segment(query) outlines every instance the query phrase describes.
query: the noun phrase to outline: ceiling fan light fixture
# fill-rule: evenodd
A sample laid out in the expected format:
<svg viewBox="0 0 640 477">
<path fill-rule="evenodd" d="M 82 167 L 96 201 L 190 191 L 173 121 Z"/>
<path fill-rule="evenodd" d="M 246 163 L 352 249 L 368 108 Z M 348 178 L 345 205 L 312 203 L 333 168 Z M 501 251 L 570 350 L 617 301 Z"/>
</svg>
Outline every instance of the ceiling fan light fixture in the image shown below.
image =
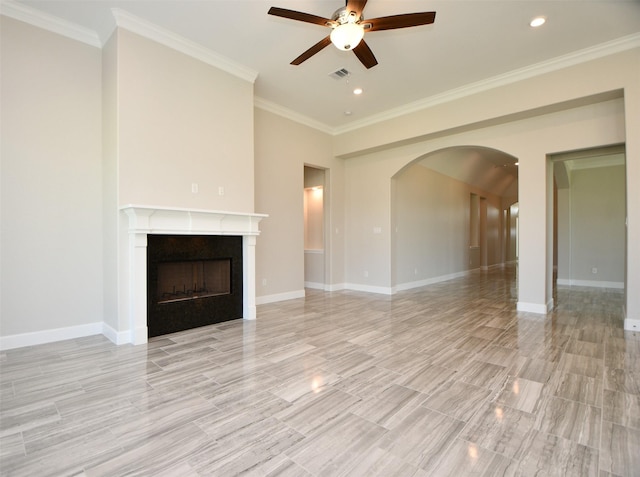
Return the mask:
<svg viewBox="0 0 640 477">
<path fill-rule="evenodd" d="M 339 49 L 343 51 L 349 51 L 356 47 L 362 39 L 364 35 L 364 31 L 363 27 L 355 23 L 345 23 L 339 25 L 333 29 L 330 35 L 331 42 Z"/>
<path fill-rule="evenodd" d="M 541 26 L 546 22 L 546 18 L 541 16 L 534 18 L 530 21 L 530 26 L 534 28 L 540 27 Z"/>
</svg>

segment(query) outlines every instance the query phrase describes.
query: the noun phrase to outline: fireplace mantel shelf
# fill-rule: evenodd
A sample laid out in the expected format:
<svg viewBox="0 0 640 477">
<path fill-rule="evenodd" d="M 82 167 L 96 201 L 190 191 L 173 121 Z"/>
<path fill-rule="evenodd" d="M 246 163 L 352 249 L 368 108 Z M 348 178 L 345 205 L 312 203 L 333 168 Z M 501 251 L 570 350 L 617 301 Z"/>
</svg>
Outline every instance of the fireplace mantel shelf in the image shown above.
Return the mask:
<svg viewBox="0 0 640 477">
<path fill-rule="evenodd" d="M 211 210 L 177 208 L 143 205 L 129 205 L 119 208 L 129 216 L 129 233 L 161 234 L 197 234 L 195 233 L 222 235 L 259 235 L 258 223 L 264 218 L 269 216 L 265 214 L 247 213 Z"/>
</svg>

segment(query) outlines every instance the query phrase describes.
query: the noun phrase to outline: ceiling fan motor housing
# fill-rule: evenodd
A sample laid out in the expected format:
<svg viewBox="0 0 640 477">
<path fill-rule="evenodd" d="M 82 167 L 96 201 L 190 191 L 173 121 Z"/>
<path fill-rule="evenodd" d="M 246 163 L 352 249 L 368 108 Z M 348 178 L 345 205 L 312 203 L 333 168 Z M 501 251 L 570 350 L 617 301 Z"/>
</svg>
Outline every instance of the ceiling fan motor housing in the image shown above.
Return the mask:
<svg viewBox="0 0 640 477">
<path fill-rule="evenodd" d="M 363 19 L 362 15 L 358 18 L 356 13 L 348 10 L 344 7 L 335 11 L 332 17 L 332 31 L 330 36 L 333 44 L 340 50 L 347 51 L 352 49 L 357 46 L 364 36 L 364 30 L 362 26 L 357 23 Z"/>
<path fill-rule="evenodd" d="M 345 6 L 335 11 L 332 16 L 332 19 L 337 25 L 334 26 L 341 25 L 347 23 L 357 23 L 363 20 L 363 15 L 358 18 L 356 12 L 350 11 L 347 10 Z"/>
</svg>

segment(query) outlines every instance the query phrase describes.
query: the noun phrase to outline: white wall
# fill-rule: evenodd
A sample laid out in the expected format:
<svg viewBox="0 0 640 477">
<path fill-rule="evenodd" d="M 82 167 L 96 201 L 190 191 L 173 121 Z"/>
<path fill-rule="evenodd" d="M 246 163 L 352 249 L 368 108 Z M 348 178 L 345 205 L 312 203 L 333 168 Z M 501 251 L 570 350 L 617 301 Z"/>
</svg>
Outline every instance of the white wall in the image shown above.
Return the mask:
<svg viewBox="0 0 640 477">
<path fill-rule="evenodd" d="M 102 230 L 101 111 L 101 51 L 95 48 L 3 16 L 0 33 L 2 79 L 1 92 L 2 139 L 1 154 L 2 273 L 0 322 L 3 346 L 19 345 L 25 342 L 61 339 L 55 330 L 68 327 L 73 333 L 88 334 L 99 332 L 103 318 L 102 277 Z M 22 335 L 47 331 L 34 337 Z"/>
</svg>

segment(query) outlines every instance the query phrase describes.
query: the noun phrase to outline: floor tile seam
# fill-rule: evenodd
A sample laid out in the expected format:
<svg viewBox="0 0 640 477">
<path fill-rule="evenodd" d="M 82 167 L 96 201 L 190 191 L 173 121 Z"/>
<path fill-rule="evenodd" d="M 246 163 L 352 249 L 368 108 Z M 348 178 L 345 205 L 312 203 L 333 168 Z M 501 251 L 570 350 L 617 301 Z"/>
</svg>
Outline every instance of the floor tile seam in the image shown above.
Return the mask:
<svg viewBox="0 0 640 477">
<path fill-rule="evenodd" d="M 439 454 L 435 462 L 431 467 L 432 471 L 436 469 L 445 458 L 448 454 L 450 449 L 454 446 L 457 439 L 465 440 L 460 436 L 464 435 L 464 432 L 469 422 L 471 421 L 472 417 L 466 422 L 461 420 L 461 419 L 450 416 L 444 413 L 427 408 L 428 409 L 441 415 L 456 420 L 454 421 L 462 422 L 463 424 L 455 435 L 452 436 L 449 443 L 443 451 L 438 453 Z M 420 468 L 426 471 L 423 467 L 417 466 Z"/>
<path fill-rule="evenodd" d="M 597 446 L 593 446 L 586 444 L 584 444 L 574 439 L 567 437 L 561 435 L 556 433 L 541 429 L 537 424 L 537 418 L 532 429 L 545 434 L 560 438 L 567 441 L 574 443 L 574 444 L 583 446 L 600 452 L 601 447 L 602 431 L 602 424 L 600 427 L 598 438 L 598 442 Z M 602 413 L 601 415 L 600 422 L 602 422 Z"/>
<path fill-rule="evenodd" d="M 313 472 L 309 468 L 305 467 L 302 462 L 297 461 L 295 458 L 288 454 L 287 455 L 287 451 L 284 451 L 282 454 L 288 459 L 295 464 L 301 468 L 310 475 L 315 477 L 315 476 L 319 475 Z"/>
<path fill-rule="evenodd" d="M 390 428 L 377 422 L 376 422 L 365 416 L 358 414 L 353 410 L 347 410 L 346 413 L 350 414 L 371 424 L 381 428 L 385 431 L 381 437 L 394 430 L 395 427 Z M 386 415 L 387 419 L 390 419 L 401 411 L 400 410 L 388 417 Z"/>
<path fill-rule="evenodd" d="M 71 437 L 63 441 L 51 443 L 51 445 L 35 449 L 29 453 L 25 442 L 25 458 L 37 458 L 46 457 L 53 449 L 56 453 L 60 452 L 60 448 L 78 443 L 82 446 L 89 446 L 93 445 L 91 442 L 86 440 L 87 433 Z M 101 432 L 108 432 L 112 441 L 115 445 L 103 448 L 101 450 L 98 454 L 106 454 L 119 448 L 121 452 L 126 451 L 126 447 L 119 442 L 120 438 L 108 427 L 97 429 L 93 429 L 87 434 L 92 435 Z M 93 459 L 93 451 L 91 454 Z"/>
<path fill-rule="evenodd" d="M 12 432 L 8 432 L 0 431 L 0 439 L 15 437 L 19 436 L 20 434 L 20 439 L 24 450 L 26 455 L 26 446 L 29 441 L 24 439 L 24 431 L 23 426 L 17 426 L 17 428 Z M 32 430 L 30 429 L 25 429 L 28 430 Z"/>
<path fill-rule="evenodd" d="M 56 413 L 60 418 L 60 413 L 58 408 L 53 400 L 48 399 L 43 401 L 32 402 L 24 406 L 20 406 L 7 409 L 0 411 L 0 437 L 2 435 L 1 431 L 6 430 L 2 422 L 9 418 L 13 417 L 18 418 L 21 414 L 28 413 L 49 407 L 54 406 Z"/>
<path fill-rule="evenodd" d="M 596 475 L 599 475 L 600 467 L 599 463 L 601 454 L 602 456 L 601 448 L 592 447 L 567 438 L 563 436 L 561 436 L 545 431 L 534 428 L 529 429 L 528 433 L 536 432 L 544 435 L 553 437 L 562 441 L 568 442 L 571 446 L 572 443 L 574 446 L 583 447 L 587 449 L 590 449 L 596 452 L 598 457 L 597 462 Z"/>
<path fill-rule="evenodd" d="M 420 406 L 425 408 L 436 413 L 448 417 L 464 423 L 460 431 L 460 435 L 474 419 L 484 408 L 487 404 L 491 404 L 497 397 L 497 395 L 492 398 L 492 393 L 489 393 L 482 401 L 482 402 L 475 406 L 475 411 L 470 415 L 466 421 L 459 418 L 429 407 L 425 404 L 431 396 L 421 403 Z"/>
<path fill-rule="evenodd" d="M 494 456 L 498 456 L 508 460 L 509 462 L 514 463 L 516 468 L 519 468 L 521 464 L 521 460 L 507 455 L 485 447 L 480 444 L 476 442 L 471 441 L 462 437 L 457 437 L 462 441 L 475 446 L 486 452 L 487 452 Z M 463 435 L 463 433 L 460 434 Z M 460 476 L 463 477 L 465 476 Z"/>
<path fill-rule="evenodd" d="M 640 427 L 629 426 L 627 425 L 616 422 L 606 419 L 603 416 L 602 421 L 602 426 L 606 423 L 613 425 L 618 426 L 624 429 L 628 429 L 639 433 L 640 435 Z"/>
<path fill-rule="evenodd" d="M 522 463 L 522 459 L 521 459 L 523 452 L 516 452 L 515 456 L 510 456 L 504 453 L 485 447 L 478 442 L 474 442 L 466 439 L 461 439 L 472 444 L 485 451 L 495 455 L 499 456 L 508 460 L 511 462 L 515 463 L 516 470 L 520 469 Z M 522 441 L 525 441 L 530 438 L 529 436 L 534 428 L 530 428 L 532 429 L 527 430 L 525 437 Z M 516 455 L 521 454 L 521 456 L 516 459 Z M 523 475 L 519 473 L 518 475 Z"/>
<path fill-rule="evenodd" d="M 597 463 L 597 471 L 600 472 L 601 470 L 601 462 L 603 458 L 604 450 L 605 439 L 604 430 L 605 421 L 604 417 L 605 413 L 605 406 L 604 393 L 606 389 L 606 374 L 607 376 L 606 358 L 608 354 L 608 349 L 609 347 L 605 339 L 603 342 L 603 369 L 601 375 L 601 389 L 602 408 L 600 418 L 600 434 L 598 444 L 599 455 Z"/>
<path fill-rule="evenodd" d="M 26 444 L 25 440 L 24 433 L 23 431 L 20 431 L 20 437 L 22 450 L 22 454 L 25 458 L 27 454 Z M 0 469 L 1 471 L 1 467 L 0 465 Z"/>
<path fill-rule="evenodd" d="M 157 360 L 161 359 L 172 358 L 170 357 L 176 358 L 182 356 L 182 355 L 197 354 L 204 350 L 208 350 L 223 353 L 225 353 L 211 346 L 202 346 L 197 348 L 189 349 L 184 349 L 180 351 L 176 352 L 170 352 L 163 348 L 160 350 L 167 354 L 158 358 L 153 358 L 147 361 L 153 362 L 155 365 Z"/>
<path fill-rule="evenodd" d="M 607 373 L 603 373 L 603 376 L 599 377 L 592 377 L 584 374 L 567 371 L 566 370 L 556 369 L 554 373 L 570 375 L 586 378 L 595 382 L 601 381 L 602 385 L 603 385 L 602 390 L 601 396 L 599 397 L 603 397 L 602 395 L 604 391 L 604 389 L 609 389 L 604 387 L 604 383 L 605 375 Z M 600 407 L 602 406 L 598 406 L 596 407 Z M 578 401 L 581 402 L 583 401 Z"/>
<path fill-rule="evenodd" d="M 549 394 L 545 396 L 545 399 L 552 398 L 572 403 L 574 403 L 585 406 L 595 408 L 601 411 L 602 415 L 604 412 L 604 406 L 597 406 L 597 405 L 584 402 L 571 399 L 562 396 L 554 395 Z"/>
</svg>

